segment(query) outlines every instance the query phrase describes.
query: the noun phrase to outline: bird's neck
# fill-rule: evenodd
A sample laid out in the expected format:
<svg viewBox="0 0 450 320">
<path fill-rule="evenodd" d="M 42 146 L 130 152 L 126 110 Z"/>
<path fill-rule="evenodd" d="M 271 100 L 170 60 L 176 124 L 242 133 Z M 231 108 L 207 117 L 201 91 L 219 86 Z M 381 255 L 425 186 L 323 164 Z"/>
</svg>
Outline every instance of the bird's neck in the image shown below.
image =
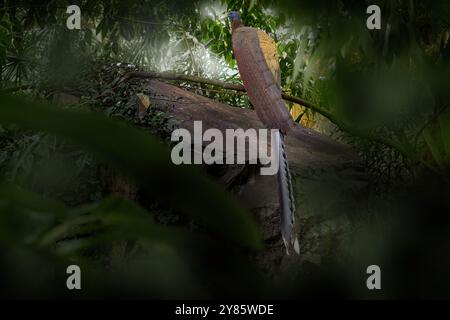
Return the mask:
<svg viewBox="0 0 450 320">
<path fill-rule="evenodd" d="M 240 20 L 236 20 L 232 21 L 232 31 L 233 31 L 238 28 L 243 26 L 242 21 Z"/>
</svg>

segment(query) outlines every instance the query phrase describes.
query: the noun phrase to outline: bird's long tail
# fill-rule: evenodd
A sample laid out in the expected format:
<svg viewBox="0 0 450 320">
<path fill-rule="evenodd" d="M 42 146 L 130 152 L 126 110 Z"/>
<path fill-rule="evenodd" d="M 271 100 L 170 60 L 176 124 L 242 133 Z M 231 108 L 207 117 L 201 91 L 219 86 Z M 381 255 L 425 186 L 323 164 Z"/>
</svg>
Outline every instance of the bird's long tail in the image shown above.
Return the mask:
<svg viewBox="0 0 450 320">
<path fill-rule="evenodd" d="M 278 180 L 279 196 L 281 208 L 281 230 L 282 236 L 286 249 L 288 255 L 294 252 L 300 255 L 300 249 L 297 234 L 295 216 L 295 205 L 290 171 L 289 168 L 288 161 L 285 149 L 285 135 L 280 131 L 278 131 L 276 141 L 278 148 L 278 157 L 279 161 Z"/>
</svg>

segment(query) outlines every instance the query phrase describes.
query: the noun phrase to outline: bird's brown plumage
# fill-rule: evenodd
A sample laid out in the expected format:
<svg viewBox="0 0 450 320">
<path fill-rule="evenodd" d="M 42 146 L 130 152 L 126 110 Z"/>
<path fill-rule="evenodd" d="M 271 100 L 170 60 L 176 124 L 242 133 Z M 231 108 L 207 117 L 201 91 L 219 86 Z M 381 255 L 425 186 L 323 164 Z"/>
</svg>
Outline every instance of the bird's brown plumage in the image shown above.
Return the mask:
<svg viewBox="0 0 450 320">
<path fill-rule="evenodd" d="M 261 121 L 265 124 L 267 128 L 273 128 L 280 129 L 283 133 L 287 133 L 293 126 L 293 122 L 289 112 L 281 96 L 281 77 L 276 45 L 272 38 L 262 31 L 254 28 L 241 26 L 233 30 L 232 38 L 233 50 L 238 66 L 240 74 L 248 95 Z"/>
<path fill-rule="evenodd" d="M 284 141 L 285 136 L 295 125 L 282 99 L 281 84 L 281 74 L 276 45 L 273 39 L 264 32 L 254 28 L 243 26 L 237 14 L 232 12 L 233 25 L 232 42 L 233 50 L 238 66 L 240 75 L 251 102 L 258 116 L 268 129 L 277 129 L 276 140 L 279 161 L 278 180 L 279 197 L 281 213 L 281 233 L 288 254 L 295 251 L 298 255 L 300 250 L 296 232 L 294 200 L 291 179 Z"/>
</svg>

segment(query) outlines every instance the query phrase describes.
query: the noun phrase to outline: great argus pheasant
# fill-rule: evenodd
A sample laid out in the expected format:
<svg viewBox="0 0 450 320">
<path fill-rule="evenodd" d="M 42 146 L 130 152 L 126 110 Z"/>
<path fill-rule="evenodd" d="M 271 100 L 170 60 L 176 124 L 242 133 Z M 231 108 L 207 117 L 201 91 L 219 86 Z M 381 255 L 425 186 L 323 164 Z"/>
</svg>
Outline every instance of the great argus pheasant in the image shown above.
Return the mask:
<svg viewBox="0 0 450 320">
<path fill-rule="evenodd" d="M 261 122 L 269 129 L 278 129 L 275 139 L 278 152 L 279 166 L 278 175 L 278 191 L 281 213 L 281 232 L 287 254 L 295 253 L 299 254 L 300 250 L 296 230 L 295 207 L 290 172 L 285 147 L 285 137 L 295 125 L 282 98 L 281 85 L 281 75 L 276 44 L 272 38 L 262 30 L 244 26 L 238 12 L 233 11 L 228 14 L 232 27 L 232 48 L 244 86 L 251 102 Z"/>
</svg>

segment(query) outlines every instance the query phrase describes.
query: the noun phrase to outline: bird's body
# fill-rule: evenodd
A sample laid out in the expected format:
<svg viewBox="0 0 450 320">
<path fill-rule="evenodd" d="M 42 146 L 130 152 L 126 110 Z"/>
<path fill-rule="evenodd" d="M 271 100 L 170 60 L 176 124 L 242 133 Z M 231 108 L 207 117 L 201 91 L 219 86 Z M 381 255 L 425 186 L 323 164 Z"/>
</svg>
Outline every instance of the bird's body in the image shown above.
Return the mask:
<svg viewBox="0 0 450 320">
<path fill-rule="evenodd" d="M 293 124 L 290 114 L 285 105 L 281 95 L 281 76 L 276 45 L 273 39 L 263 31 L 255 28 L 241 26 L 233 29 L 232 40 L 233 50 L 238 66 L 240 74 L 248 95 L 261 121 L 265 124 L 267 128 L 279 129 L 285 134 L 292 128 Z"/>
<path fill-rule="evenodd" d="M 276 140 L 279 162 L 278 178 L 279 200 L 282 214 L 281 221 L 281 232 L 288 255 L 292 252 L 299 253 L 299 245 L 295 228 L 295 210 L 291 179 L 285 148 L 285 136 L 295 125 L 282 98 L 281 85 L 281 75 L 276 44 L 272 38 L 263 31 L 255 28 L 247 27 L 243 25 L 237 12 L 232 12 L 228 15 L 232 21 L 232 42 L 233 52 L 237 62 L 241 78 L 251 102 L 255 109 L 258 116 L 268 129 L 279 129 Z"/>
</svg>

